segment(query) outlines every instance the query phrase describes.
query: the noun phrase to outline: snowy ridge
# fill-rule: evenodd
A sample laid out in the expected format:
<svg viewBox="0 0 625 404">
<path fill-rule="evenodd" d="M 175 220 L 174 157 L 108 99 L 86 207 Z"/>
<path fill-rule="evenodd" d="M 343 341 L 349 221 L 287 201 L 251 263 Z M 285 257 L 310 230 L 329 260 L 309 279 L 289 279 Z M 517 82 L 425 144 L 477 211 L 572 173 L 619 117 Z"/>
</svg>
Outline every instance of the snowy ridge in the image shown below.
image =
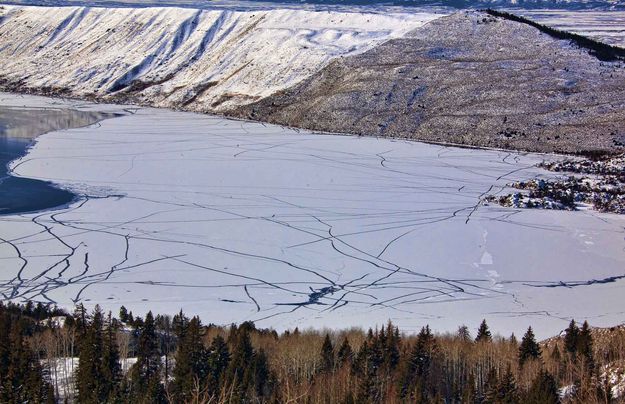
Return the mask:
<svg viewBox="0 0 625 404">
<path fill-rule="evenodd" d="M 399 13 L 393 14 L 326 12 L 280 9 L 266 11 L 204 10 L 173 8 L 135 8 L 37 7 L 3 6 L 0 10 L 0 78 L 6 83 L 19 83 L 20 87 L 69 91 L 71 95 L 104 98 L 128 99 L 137 102 L 148 102 L 152 105 L 208 111 L 253 101 L 295 84 L 325 66 L 331 59 L 364 51 L 390 38 L 397 37 L 439 16 L 426 13 Z"/>
</svg>

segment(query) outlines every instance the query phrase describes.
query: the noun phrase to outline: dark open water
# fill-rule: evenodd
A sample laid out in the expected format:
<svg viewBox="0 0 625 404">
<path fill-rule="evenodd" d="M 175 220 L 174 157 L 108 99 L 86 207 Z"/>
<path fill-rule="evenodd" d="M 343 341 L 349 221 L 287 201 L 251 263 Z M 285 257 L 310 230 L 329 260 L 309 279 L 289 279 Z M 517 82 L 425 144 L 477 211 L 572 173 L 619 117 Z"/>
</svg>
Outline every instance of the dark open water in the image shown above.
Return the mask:
<svg viewBox="0 0 625 404">
<path fill-rule="evenodd" d="M 36 137 L 50 131 L 85 126 L 113 116 L 113 114 L 51 108 L 22 108 L 0 106 L 0 215 L 22 213 L 44 210 L 66 205 L 74 199 L 75 195 L 70 192 L 58 188 L 49 182 L 12 176 L 8 168 L 10 162 L 25 155 Z"/>
</svg>

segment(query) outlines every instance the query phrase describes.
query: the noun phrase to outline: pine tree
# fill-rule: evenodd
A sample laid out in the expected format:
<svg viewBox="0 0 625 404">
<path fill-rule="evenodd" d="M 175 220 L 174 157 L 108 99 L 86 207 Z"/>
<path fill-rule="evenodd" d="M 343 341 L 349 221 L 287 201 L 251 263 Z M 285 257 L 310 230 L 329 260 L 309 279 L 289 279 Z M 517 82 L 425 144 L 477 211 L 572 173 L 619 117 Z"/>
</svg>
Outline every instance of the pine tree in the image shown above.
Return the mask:
<svg viewBox="0 0 625 404">
<path fill-rule="evenodd" d="M 224 339 L 218 334 L 213 340 L 209 348 L 207 363 L 208 372 L 207 385 L 209 395 L 217 395 L 222 386 L 225 374 L 230 362 L 230 353 L 227 345 Z"/>
<path fill-rule="evenodd" d="M 576 324 L 572 319 L 568 327 L 565 331 L 564 344 L 566 352 L 575 357 L 577 352 L 579 335 L 579 329 Z"/>
<path fill-rule="evenodd" d="M 353 352 L 348 340 L 347 337 L 345 337 L 338 351 L 337 358 L 338 363 L 340 366 L 347 365 L 351 364 L 353 357 Z"/>
<path fill-rule="evenodd" d="M 192 396 L 196 387 L 203 391 L 207 383 L 208 371 L 208 354 L 202 342 L 202 330 L 201 323 L 198 317 L 193 317 L 186 328 L 184 335 L 184 339 L 179 341 L 178 348 L 176 352 L 176 365 L 173 372 L 174 377 L 173 386 L 174 395 L 177 401 L 182 402 L 188 402 Z"/>
<path fill-rule="evenodd" d="M 168 315 L 157 315 L 155 322 L 157 331 L 160 336 L 159 341 L 159 349 L 164 358 L 164 380 L 169 380 L 170 374 L 170 355 L 175 348 L 176 344 L 175 345 L 176 340 L 171 317 Z"/>
<path fill-rule="evenodd" d="M 122 374 L 119 351 L 116 338 L 117 326 L 109 311 L 103 336 L 104 338 L 103 344 L 102 365 L 102 375 L 104 384 L 103 395 L 110 402 L 114 402 L 120 395 L 120 387 Z"/>
<path fill-rule="evenodd" d="M 73 317 L 76 328 L 79 331 L 80 335 L 85 335 L 89 321 L 89 317 L 86 309 L 82 303 L 80 304 L 76 306 L 74 312 Z"/>
<path fill-rule="evenodd" d="M 320 361 L 319 370 L 322 372 L 329 372 L 333 371 L 334 367 L 335 359 L 334 350 L 329 334 L 326 333 L 321 349 L 320 356 Z"/>
<path fill-rule="evenodd" d="M 7 343 L 6 362 L 2 365 L 6 367 L 6 373 L 0 373 L 0 402 L 9 404 L 34 403 L 48 402 L 54 398 L 51 388 L 45 377 L 45 373 L 34 354 L 27 346 L 24 340 L 24 331 L 19 321 L 15 321 L 5 318 L 2 322 L 10 328 L 1 330 L 0 334 L 7 331 L 9 336 L 0 336 L 0 341 Z"/>
<path fill-rule="evenodd" d="M 358 382 L 356 394 L 356 403 L 362 403 L 377 402 L 378 391 L 376 382 L 379 368 L 381 363 L 381 356 L 377 342 L 372 330 L 370 330 L 368 338 L 362 344 L 352 364 L 352 370 L 358 377 Z"/>
<path fill-rule="evenodd" d="M 592 337 L 591 330 L 587 321 L 584 321 L 581 329 L 578 335 L 577 344 L 577 353 L 584 359 L 585 365 L 588 370 L 592 372 L 594 368 L 593 342 Z"/>
<path fill-rule="evenodd" d="M 86 321 L 82 326 L 84 329 L 84 334 L 80 341 L 79 360 L 78 367 L 76 371 L 76 380 L 77 402 L 88 404 L 97 404 L 106 400 L 106 389 L 102 374 L 103 364 L 103 337 L 102 333 L 103 327 L 103 316 L 100 308 L 96 305 L 91 322 L 87 322 L 83 306 L 78 312 L 78 317 L 79 321 Z"/>
<path fill-rule="evenodd" d="M 478 330 L 477 335 L 475 339 L 476 342 L 491 342 L 492 340 L 492 336 L 485 319 L 484 319 L 481 323 Z"/>
<path fill-rule="evenodd" d="M 127 323 L 128 321 L 128 312 L 126 308 L 122 305 L 120 308 L 119 313 L 119 320 L 124 323 Z"/>
<path fill-rule="evenodd" d="M 491 367 L 488 372 L 486 376 L 486 380 L 483 386 L 482 394 L 481 395 L 483 399 L 481 402 L 489 403 L 493 403 L 497 401 L 498 396 L 500 381 L 497 375 L 497 370 L 493 367 Z"/>
<path fill-rule="evenodd" d="M 469 329 L 466 325 L 463 325 L 459 327 L 457 332 L 457 336 L 461 341 L 465 342 L 469 342 L 471 341 L 471 337 Z"/>
<path fill-rule="evenodd" d="M 164 402 L 164 391 L 161 381 L 161 362 L 154 322 L 154 318 L 151 312 L 148 312 L 144 321 L 139 322 L 141 325 L 139 331 L 137 346 L 137 361 L 130 370 L 130 400 L 139 403 L 160 403 Z"/>
<path fill-rule="evenodd" d="M 526 332 L 519 347 L 519 351 L 518 355 L 519 361 L 519 366 L 522 367 L 528 360 L 537 359 L 541 357 L 541 351 L 540 347 L 536 341 L 531 325 Z"/>
<path fill-rule="evenodd" d="M 437 347 L 435 339 L 427 325 L 421 329 L 417 337 L 417 340 L 410 354 L 407 366 L 402 377 L 400 389 L 400 396 L 403 398 L 408 396 L 411 392 L 419 397 L 411 397 L 415 400 L 419 398 L 422 400 L 429 401 L 427 388 L 434 389 L 430 380 L 430 373 Z"/>
<path fill-rule="evenodd" d="M 10 364 L 11 352 L 11 335 L 12 327 L 10 315 L 5 309 L 3 303 L 0 301 L 0 375 L 7 375 Z M 5 380 L 0 380 L 0 389 L 2 389 L 2 385 Z"/>
<path fill-rule="evenodd" d="M 352 365 L 352 371 L 357 375 L 364 375 L 366 371 L 369 353 L 369 345 L 368 341 L 364 341 L 354 358 Z"/>
<path fill-rule="evenodd" d="M 119 387 L 121 379 L 121 368 L 115 333 L 115 327 L 110 313 L 109 313 L 105 330 L 103 314 L 99 306 L 96 306 L 90 321 L 86 325 L 86 331 L 80 342 L 79 361 L 75 379 L 77 394 L 76 401 L 80 403 L 94 403 L 113 402 L 119 394 Z"/>
<path fill-rule="evenodd" d="M 341 400 L 341 404 L 356 404 L 356 402 L 354 398 L 354 396 L 351 390 L 350 389 L 345 395 L 342 401 Z"/>
<path fill-rule="evenodd" d="M 400 357 L 400 349 L 401 339 L 398 328 L 393 326 L 390 320 L 387 325 L 386 337 L 386 341 L 384 349 L 384 364 L 387 370 L 392 371 L 396 369 L 399 363 Z"/>
<path fill-rule="evenodd" d="M 519 403 L 519 397 L 516 382 L 511 370 L 510 366 L 508 366 L 506 371 L 501 379 L 499 383 L 498 390 L 495 402 L 497 403 L 508 404 Z"/>
<path fill-rule="evenodd" d="M 524 403 L 537 404 L 555 404 L 559 403 L 558 387 L 555 378 L 548 372 L 542 369 L 533 381 L 523 401 Z"/>
<path fill-rule="evenodd" d="M 187 328 L 188 328 L 189 318 L 185 316 L 181 309 L 181 311 L 173 317 L 172 324 L 174 332 L 179 342 L 180 341 L 184 340 Z"/>
<path fill-rule="evenodd" d="M 256 397 L 261 398 L 270 397 L 272 390 L 272 377 L 267 356 L 264 350 L 262 348 L 254 353 L 251 365 L 251 382 L 249 386 L 255 393 Z M 265 400 L 257 400 L 261 402 Z"/>
<path fill-rule="evenodd" d="M 241 327 L 237 328 L 233 326 L 230 333 L 230 338 L 232 345 L 231 357 L 225 377 L 225 384 L 227 389 L 232 391 L 234 396 L 239 398 L 244 396 L 248 390 L 252 379 L 250 374 L 248 368 L 252 361 L 254 354 L 254 350 L 251 341 L 248 327 Z"/>
</svg>

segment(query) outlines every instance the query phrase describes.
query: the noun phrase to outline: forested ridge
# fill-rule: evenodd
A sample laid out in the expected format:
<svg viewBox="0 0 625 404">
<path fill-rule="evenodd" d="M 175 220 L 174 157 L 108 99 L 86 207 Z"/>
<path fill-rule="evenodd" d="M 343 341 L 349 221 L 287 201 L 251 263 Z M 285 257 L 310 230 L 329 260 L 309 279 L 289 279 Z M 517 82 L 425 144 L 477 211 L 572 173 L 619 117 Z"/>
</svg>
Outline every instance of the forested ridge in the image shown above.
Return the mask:
<svg viewBox="0 0 625 404">
<path fill-rule="evenodd" d="M 117 317 L 96 307 L 92 312 L 79 305 L 72 314 L 39 304 L 0 304 L 0 403 L 44 403 L 65 402 L 88 403 L 345 403 L 606 403 L 623 401 L 613 396 L 615 378 L 606 370 L 623 363 L 625 335 L 620 327 L 600 335 L 585 322 L 580 325 L 572 321 L 561 336 L 538 343 L 531 326 L 521 338 L 493 336 L 485 320 L 474 332 L 462 325 L 456 333 L 436 334 L 426 325 L 415 335 L 403 333 L 390 322 L 384 326 L 366 331 L 355 329 L 336 331 L 295 329 L 280 333 L 270 329 L 260 329 L 250 322 L 224 327 L 202 323 L 198 317 L 155 315 L 135 316 L 122 307 Z"/>
</svg>

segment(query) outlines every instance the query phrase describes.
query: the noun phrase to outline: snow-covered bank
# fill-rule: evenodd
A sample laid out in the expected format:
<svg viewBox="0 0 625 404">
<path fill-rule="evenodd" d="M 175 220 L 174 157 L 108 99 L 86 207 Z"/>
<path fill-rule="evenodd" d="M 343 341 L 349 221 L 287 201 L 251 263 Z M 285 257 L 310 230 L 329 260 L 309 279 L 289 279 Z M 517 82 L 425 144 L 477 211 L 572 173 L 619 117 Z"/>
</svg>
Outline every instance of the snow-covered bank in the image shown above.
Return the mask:
<svg viewBox="0 0 625 404">
<path fill-rule="evenodd" d="M 600 40 L 606 43 L 622 47 L 625 47 L 625 11 L 620 11 L 614 10 L 610 11 L 592 10 L 579 11 L 565 10 L 520 10 L 517 13 L 551 27 L 566 31 L 572 32 Z"/>
<path fill-rule="evenodd" d="M 1 6 L 0 11 L 0 79 L 26 87 L 60 90 L 79 97 L 118 95 L 132 89 L 132 101 L 147 102 L 155 106 L 180 107 L 201 111 L 220 109 L 233 104 L 247 103 L 293 85 L 317 71 L 334 58 L 364 51 L 390 38 L 400 36 L 439 16 L 431 13 L 370 13 L 322 12 L 283 9 L 242 11 L 232 10 L 200 10 L 176 8 L 135 8 L 37 7 Z"/>
<path fill-rule="evenodd" d="M 532 167 L 544 156 L 451 148 L 395 140 L 311 134 L 273 126 L 165 110 L 139 109 L 136 113 L 102 122 L 100 126 L 44 134 L 26 157 L 12 165 L 17 175 L 53 181 L 85 195 L 82 201 L 63 211 L 3 217 L 0 225 L 3 298 L 51 301 L 67 306 L 79 301 L 115 310 L 122 304 L 137 314 L 149 309 L 172 314 L 181 308 L 210 322 L 226 324 L 250 319 L 276 328 L 315 326 L 347 327 L 381 324 L 390 318 L 408 332 L 428 323 L 438 330 L 454 330 L 460 323 L 476 324 L 485 317 L 494 330 L 521 333 L 530 324 L 544 337 L 564 329 L 569 318 L 588 319 L 593 325 L 612 325 L 622 320 L 625 217 L 589 212 L 526 211 L 480 205 L 480 199 L 516 180 L 555 175 Z M 49 102 L 43 98 L 2 95 L 3 102 L 18 105 Z M 116 107 L 81 105 L 86 109 L 112 109 Z"/>
</svg>

